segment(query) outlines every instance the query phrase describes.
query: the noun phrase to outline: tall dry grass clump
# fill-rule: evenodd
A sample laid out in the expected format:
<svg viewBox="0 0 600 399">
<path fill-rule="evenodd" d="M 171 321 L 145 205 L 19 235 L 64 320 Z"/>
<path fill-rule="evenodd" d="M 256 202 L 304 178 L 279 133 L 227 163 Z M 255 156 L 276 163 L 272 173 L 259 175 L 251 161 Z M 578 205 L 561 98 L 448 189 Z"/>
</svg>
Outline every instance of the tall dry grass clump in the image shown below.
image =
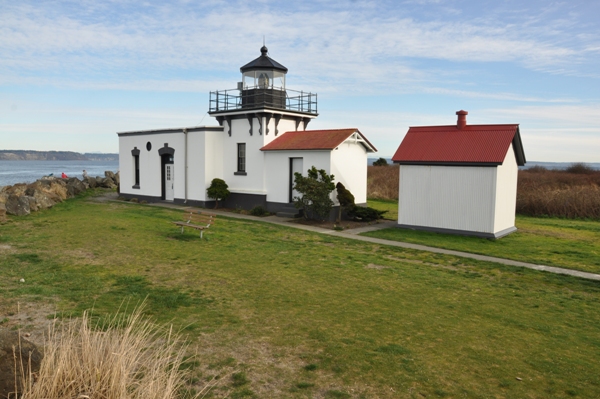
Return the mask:
<svg viewBox="0 0 600 399">
<path fill-rule="evenodd" d="M 552 216 L 568 218 L 579 218 L 600 219 L 600 172 L 575 164 L 573 168 L 562 171 L 548 170 L 540 167 L 519 171 L 516 213 L 533 216 Z"/>
<path fill-rule="evenodd" d="M 399 165 L 380 166 L 368 166 L 367 187 L 367 197 L 373 199 L 397 200 L 399 192 Z"/>
<path fill-rule="evenodd" d="M 90 315 L 86 311 L 82 317 L 51 328 L 44 346 L 44 358 L 37 378 L 28 378 L 22 399 L 62 399 L 66 398 L 81 399 L 168 399 L 180 397 L 185 385 L 186 374 L 180 370 L 186 348 L 176 334 L 167 329 L 160 329 L 148 321 L 142 319 L 141 308 L 137 308 L 133 313 L 127 316 L 115 316 L 105 323 L 91 327 Z"/>
</svg>

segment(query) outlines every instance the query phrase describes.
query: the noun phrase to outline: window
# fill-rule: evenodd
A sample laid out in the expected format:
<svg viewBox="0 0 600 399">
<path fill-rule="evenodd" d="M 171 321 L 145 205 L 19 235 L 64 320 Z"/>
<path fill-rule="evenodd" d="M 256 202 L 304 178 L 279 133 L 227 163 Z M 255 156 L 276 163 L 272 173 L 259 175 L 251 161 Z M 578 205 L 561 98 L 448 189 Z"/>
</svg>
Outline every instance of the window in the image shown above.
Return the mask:
<svg viewBox="0 0 600 399">
<path fill-rule="evenodd" d="M 140 189 L 140 173 L 139 158 L 140 150 L 135 147 L 134 146 L 134 150 L 132 150 L 133 161 L 134 171 L 134 184 L 132 188 Z"/>
<path fill-rule="evenodd" d="M 236 175 L 246 175 L 246 143 L 238 143 L 237 146 L 237 172 L 233 173 Z"/>
<path fill-rule="evenodd" d="M 135 187 L 139 188 L 140 184 L 140 179 L 139 160 L 139 155 L 135 155 L 134 158 L 135 178 L 135 183 L 134 187 Z"/>
</svg>

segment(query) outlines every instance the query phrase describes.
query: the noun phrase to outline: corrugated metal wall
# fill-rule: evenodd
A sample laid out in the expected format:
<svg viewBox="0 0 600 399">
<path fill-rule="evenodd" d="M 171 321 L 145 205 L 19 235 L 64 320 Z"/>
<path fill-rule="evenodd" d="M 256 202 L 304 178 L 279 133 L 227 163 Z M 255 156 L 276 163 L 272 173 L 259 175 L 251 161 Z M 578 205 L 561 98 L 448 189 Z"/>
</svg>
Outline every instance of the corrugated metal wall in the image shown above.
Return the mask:
<svg viewBox="0 0 600 399">
<path fill-rule="evenodd" d="M 496 167 L 464 167 L 400 165 L 399 213 L 399 224 L 490 233 L 494 233 L 494 204 L 496 197 Z"/>
<path fill-rule="evenodd" d="M 505 159 L 502 165 L 497 168 L 496 212 L 495 219 L 495 232 L 501 231 L 513 227 L 515 224 L 516 202 L 518 171 L 514 150 L 511 143 Z"/>
</svg>

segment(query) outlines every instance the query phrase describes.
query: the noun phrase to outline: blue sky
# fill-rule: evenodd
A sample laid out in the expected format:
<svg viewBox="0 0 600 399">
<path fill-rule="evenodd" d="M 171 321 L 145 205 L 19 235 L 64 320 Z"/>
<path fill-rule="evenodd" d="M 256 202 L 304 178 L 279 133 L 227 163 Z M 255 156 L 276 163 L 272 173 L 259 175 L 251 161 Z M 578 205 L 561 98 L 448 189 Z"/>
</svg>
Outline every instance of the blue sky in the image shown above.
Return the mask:
<svg viewBox="0 0 600 399">
<path fill-rule="evenodd" d="M 289 2 L 264 0 L 246 1 L 87 1 L 0 1 L 0 149 L 68 150 L 82 152 L 118 152 L 117 131 L 217 124 L 207 113 L 209 91 L 235 88 L 241 76 L 238 68 L 259 56 L 264 35 L 270 56 L 288 68 L 287 88 L 318 93 L 319 117 L 308 126 L 313 129 L 356 127 L 379 149 L 379 156 L 392 156 L 409 126 L 455 124 L 457 110 L 468 110 L 468 123 L 519 123 L 528 161 L 600 162 L 600 3 L 596 1 L 447 1 L 443 0 L 373 1 L 354 0 Z"/>
</svg>

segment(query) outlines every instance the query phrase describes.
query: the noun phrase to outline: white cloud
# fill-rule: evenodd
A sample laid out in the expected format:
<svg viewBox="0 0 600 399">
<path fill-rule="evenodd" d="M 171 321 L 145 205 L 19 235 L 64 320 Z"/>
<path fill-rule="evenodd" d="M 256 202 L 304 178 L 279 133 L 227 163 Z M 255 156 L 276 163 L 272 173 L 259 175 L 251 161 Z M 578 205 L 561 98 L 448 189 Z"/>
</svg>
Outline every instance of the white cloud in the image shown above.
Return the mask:
<svg viewBox="0 0 600 399">
<path fill-rule="evenodd" d="M 268 44 L 279 55 L 297 65 L 303 64 L 303 74 L 341 79 L 352 77 L 375 80 L 381 77 L 407 78 L 413 75 L 424 75 L 405 60 L 412 57 L 460 62 L 516 62 L 533 69 L 542 69 L 554 72 L 566 71 L 599 43 L 557 40 L 560 27 L 547 28 L 541 21 L 523 31 L 509 22 L 491 19 L 469 20 L 417 20 L 393 9 L 383 14 L 377 9 L 367 13 L 362 6 L 346 10 L 326 9 L 318 13 L 311 11 L 292 11 L 271 6 L 256 10 L 244 3 L 198 8 L 166 4 L 159 7 L 138 7 L 129 15 L 118 15 L 107 6 L 99 10 L 97 6 L 85 2 L 79 11 L 69 8 L 61 12 L 60 1 L 56 11 L 50 11 L 50 7 L 24 5 L 20 3 L 6 8 L 1 25 L 0 66 L 7 68 L 26 68 L 31 70 L 58 69 L 101 73 L 103 69 L 117 70 L 140 67 L 217 70 L 231 67 L 233 54 L 242 62 L 247 61 L 248 53 L 257 55 L 262 34 L 266 35 Z"/>
<path fill-rule="evenodd" d="M 206 111 L 209 91 L 233 88 L 239 77 L 239 67 L 258 56 L 264 34 L 272 57 L 289 67 L 288 86 L 319 93 L 320 107 L 328 101 L 352 103 L 347 111 L 328 111 L 312 124 L 324 127 L 354 126 L 360 128 L 385 156 L 393 153 L 409 125 L 454 124 L 454 113 L 446 113 L 449 107 L 471 106 L 473 121 L 521 123 L 524 133 L 540 129 L 551 138 L 553 129 L 572 129 L 574 141 L 564 135 L 533 147 L 542 149 L 555 144 L 562 151 L 599 151 L 594 137 L 600 125 L 598 91 L 600 43 L 598 24 L 590 15 L 576 13 L 579 2 L 529 2 L 518 5 L 466 3 L 448 0 L 376 1 L 315 0 L 296 3 L 265 0 L 252 2 L 204 1 L 153 2 L 81 0 L 34 3 L 25 1 L 3 3 L 0 15 L 0 97 L 1 112 L 13 119 L 0 126 L 0 134 L 10 131 L 42 135 L 48 129 L 57 137 L 74 137 L 84 129 L 95 137 L 110 137 L 115 146 L 114 132 L 196 124 Z M 144 100 L 150 91 L 161 93 L 156 98 L 199 93 L 201 109 L 181 109 L 165 100 L 160 113 L 143 105 L 119 101 L 123 93 Z M 106 99 L 99 109 L 81 93 L 67 99 L 74 91 L 92 91 Z M 34 106 L 30 104 L 40 86 L 47 96 Z M 55 106 L 50 93 L 62 93 L 64 108 Z M 18 122 L 11 112 L 13 105 L 23 112 Z M 514 74 L 528 72 L 521 82 L 513 82 Z M 541 75 L 536 91 L 530 90 Z M 395 107 L 401 112 L 383 112 Z M 381 104 L 384 110 L 372 112 Z M 111 103 L 123 104 L 121 109 Z"/>
</svg>

